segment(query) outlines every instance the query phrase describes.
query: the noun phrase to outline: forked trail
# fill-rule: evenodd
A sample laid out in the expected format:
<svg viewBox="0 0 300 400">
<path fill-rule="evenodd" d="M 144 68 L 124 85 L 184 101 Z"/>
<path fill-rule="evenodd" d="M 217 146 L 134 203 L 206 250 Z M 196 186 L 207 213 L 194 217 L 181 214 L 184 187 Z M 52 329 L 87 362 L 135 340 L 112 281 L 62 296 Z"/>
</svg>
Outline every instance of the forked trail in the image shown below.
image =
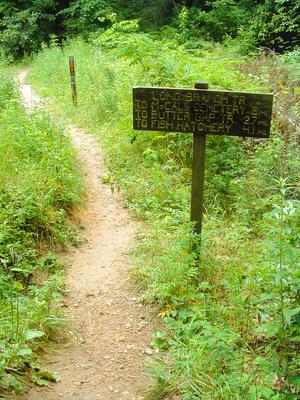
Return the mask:
<svg viewBox="0 0 300 400">
<path fill-rule="evenodd" d="M 140 400 L 144 398 L 141 393 L 148 383 L 144 373 L 147 348 L 153 329 L 150 312 L 141 306 L 131 290 L 128 280 L 128 271 L 124 255 L 134 240 L 134 224 L 127 211 L 123 208 L 118 194 L 112 194 L 110 189 L 101 183 L 101 178 L 106 172 L 101 152 L 94 137 L 73 126 L 68 127 L 78 155 L 78 163 L 85 173 L 88 189 L 88 193 L 82 218 L 86 243 L 78 249 L 69 249 L 67 256 L 69 266 L 66 278 L 67 293 L 62 301 L 71 318 L 70 338 L 72 338 L 67 345 L 62 345 L 48 351 L 43 361 L 45 368 L 60 375 L 62 381 L 47 388 L 32 387 L 23 398 L 27 400 L 69 399 L 92 400 Z M 39 102 L 39 98 L 32 93 L 30 86 L 25 84 L 27 70 L 22 70 L 19 75 L 24 103 L 28 109 Z"/>
</svg>

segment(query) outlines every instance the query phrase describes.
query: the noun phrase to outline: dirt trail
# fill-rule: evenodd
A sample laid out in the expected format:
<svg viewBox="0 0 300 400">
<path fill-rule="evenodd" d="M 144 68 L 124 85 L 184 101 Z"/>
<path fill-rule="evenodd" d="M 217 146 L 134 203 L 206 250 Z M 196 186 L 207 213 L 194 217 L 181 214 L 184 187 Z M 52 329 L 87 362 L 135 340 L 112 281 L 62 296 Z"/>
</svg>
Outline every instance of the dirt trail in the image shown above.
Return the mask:
<svg viewBox="0 0 300 400">
<path fill-rule="evenodd" d="M 125 254 L 134 239 L 134 224 L 127 211 L 123 208 L 118 194 L 112 194 L 110 189 L 101 183 L 101 178 L 106 172 L 101 152 L 94 137 L 73 126 L 68 127 L 78 154 L 78 160 L 85 173 L 88 187 L 88 196 L 83 217 L 84 235 L 87 240 L 85 244 L 78 249 L 69 250 L 67 256 L 70 265 L 67 272 L 66 285 L 68 290 L 63 302 L 73 321 L 70 332 L 71 342 L 54 349 L 43 359 L 44 367 L 53 372 L 58 372 L 62 381 L 47 388 L 32 387 L 23 398 L 27 400 L 55 399 L 106 400 L 140 400 L 144 398 L 141 393 L 148 383 L 144 373 L 145 358 L 150 352 L 147 347 L 153 330 L 150 311 L 141 306 L 130 289 Z M 39 103 L 39 98 L 32 91 L 30 86 L 25 84 L 27 70 L 22 70 L 19 75 L 20 87 L 25 106 L 29 109 Z"/>
</svg>

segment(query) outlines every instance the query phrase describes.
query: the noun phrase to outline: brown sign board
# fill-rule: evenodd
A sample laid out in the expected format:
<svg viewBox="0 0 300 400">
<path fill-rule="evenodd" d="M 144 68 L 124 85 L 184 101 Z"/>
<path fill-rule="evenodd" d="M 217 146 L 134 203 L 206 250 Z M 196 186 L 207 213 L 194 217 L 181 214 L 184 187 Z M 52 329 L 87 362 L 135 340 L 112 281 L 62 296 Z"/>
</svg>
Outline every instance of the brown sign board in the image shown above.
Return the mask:
<svg viewBox="0 0 300 400">
<path fill-rule="evenodd" d="M 150 87 L 133 87 L 133 128 L 137 130 L 164 131 L 190 133 L 198 133 L 220 135 L 228 135 L 258 138 L 265 138 L 269 137 L 272 109 L 273 95 L 269 94 L 252 93 L 212 90 Z"/>
</svg>

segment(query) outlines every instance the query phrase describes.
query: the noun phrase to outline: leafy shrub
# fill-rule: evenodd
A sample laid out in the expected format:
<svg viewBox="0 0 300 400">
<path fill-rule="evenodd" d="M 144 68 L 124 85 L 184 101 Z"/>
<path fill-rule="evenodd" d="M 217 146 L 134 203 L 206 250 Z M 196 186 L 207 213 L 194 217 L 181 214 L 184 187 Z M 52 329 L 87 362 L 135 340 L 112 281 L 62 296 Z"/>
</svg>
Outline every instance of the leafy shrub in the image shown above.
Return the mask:
<svg viewBox="0 0 300 400">
<path fill-rule="evenodd" d="M 293 51 L 289 52 L 286 52 L 283 57 L 283 58 L 286 63 L 288 69 L 289 68 L 290 73 L 291 75 L 294 79 L 295 85 L 300 85 L 300 47 L 296 47 Z"/>
<path fill-rule="evenodd" d="M 261 2 L 252 1 L 216 0 L 187 7 L 182 7 L 180 12 L 176 19 L 176 23 L 181 35 L 181 40 L 192 40 L 196 37 L 202 37 L 220 41 L 224 40 L 227 36 L 238 37 L 244 51 L 252 50 L 256 46 L 264 46 L 277 51 L 285 51 L 299 45 L 299 35 L 298 31 L 300 6 L 298 0 L 265 0 Z"/>
<path fill-rule="evenodd" d="M 187 40 L 194 36 L 198 37 L 202 37 L 219 41 L 225 38 L 227 35 L 236 36 L 239 28 L 245 19 L 245 11 L 241 6 L 237 5 L 235 1 L 231 0 L 218 0 L 211 3 L 211 9 L 206 11 L 201 8 L 199 9 L 194 7 L 190 8 L 183 7 L 178 17 L 178 24 L 179 30 Z"/>
<path fill-rule="evenodd" d="M 23 56 L 25 52 L 29 53 L 37 50 L 42 39 L 40 36 L 39 28 L 37 22 L 38 18 L 38 14 L 29 10 L 23 10 L 14 15 L 5 17 L 1 22 L 3 29 L 0 36 L 0 42 L 3 47 L 8 58 L 17 58 Z"/>
<path fill-rule="evenodd" d="M 11 79 L 1 70 L 0 75 L 0 111 L 1 115 L 0 138 L 0 151 L 3 156 L 0 161 L 0 351 L 1 355 L 0 370 L 0 395 L 8 391 L 21 391 L 23 386 L 18 376 L 39 369 L 36 361 L 35 350 L 50 337 L 55 338 L 57 329 L 65 323 L 56 302 L 63 289 L 63 265 L 48 249 L 54 246 L 58 247 L 77 240 L 76 228 L 68 221 L 68 214 L 73 206 L 79 202 L 83 192 L 80 172 L 75 167 L 75 155 L 67 135 L 50 121 L 40 110 L 27 117 L 21 105 Z M 44 278 L 37 279 L 38 273 Z"/>
<path fill-rule="evenodd" d="M 300 3 L 296 0 L 265 0 L 262 4 L 257 7 L 254 17 L 250 26 L 250 30 L 255 38 L 256 43 L 279 51 L 285 51 L 294 47 L 300 44 L 299 32 L 300 16 Z"/>
<path fill-rule="evenodd" d="M 146 0 L 136 0 L 129 2 L 126 0 L 113 0 L 114 10 L 118 15 L 121 20 L 139 19 L 143 29 L 147 30 L 155 28 L 159 28 L 165 24 L 170 23 L 173 15 L 173 10 L 176 5 L 174 0 L 156 0 L 152 1 Z"/>
<path fill-rule="evenodd" d="M 101 26 L 99 19 L 106 15 L 111 14 L 113 10 L 109 2 L 105 0 L 76 0 L 71 2 L 69 6 L 60 12 L 64 19 L 64 24 L 66 28 L 69 33 L 74 33 L 89 34 Z"/>
<path fill-rule="evenodd" d="M 42 41 L 48 41 L 52 33 L 57 33 L 56 20 L 55 14 L 57 9 L 57 5 L 55 1 L 51 0 L 42 0 L 33 5 L 32 2 L 13 2 L 5 0 L 0 8 L 0 45 L 4 53 L 10 62 L 18 58 L 36 51 L 40 49 Z"/>
</svg>

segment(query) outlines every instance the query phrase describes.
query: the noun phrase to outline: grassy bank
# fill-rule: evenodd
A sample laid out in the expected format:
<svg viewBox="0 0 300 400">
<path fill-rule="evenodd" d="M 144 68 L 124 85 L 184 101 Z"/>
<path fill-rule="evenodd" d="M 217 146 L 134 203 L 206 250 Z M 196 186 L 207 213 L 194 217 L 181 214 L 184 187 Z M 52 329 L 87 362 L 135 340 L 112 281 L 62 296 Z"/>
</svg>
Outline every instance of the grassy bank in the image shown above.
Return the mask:
<svg viewBox="0 0 300 400">
<path fill-rule="evenodd" d="M 63 266 L 52 251 L 68 243 L 76 241 L 76 230 L 70 221 L 68 215 L 74 206 L 80 201 L 83 191 L 80 171 L 76 167 L 75 155 L 69 139 L 64 131 L 53 124 L 46 115 L 39 111 L 33 112 L 30 116 L 26 115 L 20 101 L 19 96 L 12 80 L 3 69 L 0 73 L 0 113 L 1 117 L 0 130 L 0 265 L 0 395 L 8 391 L 17 392 L 22 390 L 24 380 L 31 379 L 39 384 L 55 378 L 39 370 L 36 356 L 36 352 L 43 347 L 48 340 L 56 338 L 57 329 L 65 323 L 57 301 L 63 289 Z"/>
<path fill-rule="evenodd" d="M 165 331 L 155 333 L 152 345 L 160 350 L 159 358 L 150 361 L 149 373 L 157 377 L 157 384 L 148 398 L 158 399 L 173 393 L 180 393 L 185 400 L 280 399 L 296 399 L 299 388 L 297 347 L 299 336 L 299 183 L 298 132 L 292 131 L 288 138 L 277 123 L 273 125 L 270 139 L 261 141 L 226 137 L 209 136 L 207 146 L 205 213 L 201 260 L 193 250 L 197 244 L 189 222 L 189 207 L 191 167 L 191 135 L 133 131 L 131 125 L 131 89 L 133 85 L 151 85 L 191 87 L 197 79 L 208 80 L 211 88 L 253 91 L 268 91 L 268 71 L 261 75 L 246 73 L 248 61 L 237 54 L 234 49 L 199 41 L 193 50 L 177 43 L 172 32 L 164 31 L 164 41 L 143 33 L 128 33 L 135 26 L 115 25 L 91 45 L 78 40 L 61 48 L 54 45 L 40 53 L 32 63 L 31 80 L 43 95 L 54 97 L 57 111 L 100 136 L 110 172 L 104 181 L 115 190 L 125 190 L 127 206 L 148 222 L 149 229 L 141 238 L 132 255 L 133 274 L 145 300 L 156 303 L 166 326 Z M 78 90 L 78 106 L 75 110 L 71 102 L 68 71 L 68 55 L 75 55 Z"/>
</svg>

